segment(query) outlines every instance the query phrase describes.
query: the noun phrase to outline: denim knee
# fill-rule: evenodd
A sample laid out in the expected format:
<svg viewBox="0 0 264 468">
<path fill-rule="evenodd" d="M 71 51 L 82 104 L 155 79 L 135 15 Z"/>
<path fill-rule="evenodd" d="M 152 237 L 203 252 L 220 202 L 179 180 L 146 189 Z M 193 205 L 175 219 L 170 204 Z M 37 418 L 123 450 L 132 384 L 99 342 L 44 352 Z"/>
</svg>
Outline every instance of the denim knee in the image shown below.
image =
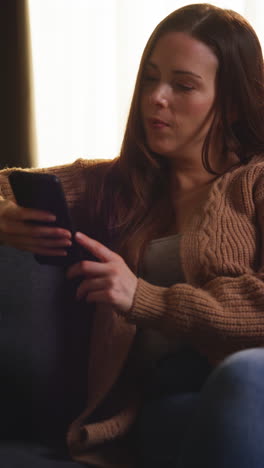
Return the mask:
<svg viewBox="0 0 264 468">
<path fill-rule="evenodd" d="M 235 467 L 244 468 L 259 468 L 263 466 L 264 452 L 263 420 L 264 416 L 264 348 L 255 348 L 237 352 L 227 358 L 212 372 L 201 390 L 196 412 L 182 448 L 182 453 L 178 464 L 179 468 L 193 468 L 198 466 L 220 468 L 231 468 Z"/>
<path fill-rule="evenodd" d="M 238 386 L 241 393 L 241 390 L 254 391 L 254 387 L 264 387 L 264 348 L 252 348 L 244 350 L 235 353 L 226 358 L 212 373 L 207 382 L 206 386 L 211 389 L 211 391 L 215 386 L 217 393 L 222 390 L 227 390 L 232 388 L 233 392 Z"/>
<path fill-rule="evenodd" d="M 263 369 L 264 363 L 264 347 L 257 348 L 251 348 L 239 351 L 232 354 L 223 361 L 221 365 L 224 367 L 227 365 L 235 366 L 235 368 L 238 364 L 239 367 L 243 366 L 245 370 L 250 366 L 256 366 L 260 368 L 258 370 Z"/>
</svg>

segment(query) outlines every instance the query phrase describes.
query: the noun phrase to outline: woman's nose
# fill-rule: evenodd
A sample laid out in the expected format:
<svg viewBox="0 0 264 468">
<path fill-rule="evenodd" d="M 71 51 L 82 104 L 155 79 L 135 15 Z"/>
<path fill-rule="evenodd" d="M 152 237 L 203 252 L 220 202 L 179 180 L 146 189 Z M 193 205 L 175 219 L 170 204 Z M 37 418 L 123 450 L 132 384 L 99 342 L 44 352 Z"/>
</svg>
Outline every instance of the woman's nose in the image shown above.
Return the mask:
<svg viewBox="0 0 264 468">
<path fill-rule="evenodd" d="M 164 84 L 158 84 L 156 88 L 153 91 L 150 97 L 152 103 L 159 106 L 164 106 L 164 107 L 168 106 L 170 97 L 170 90 L 168 85 Z"/>
</svg>

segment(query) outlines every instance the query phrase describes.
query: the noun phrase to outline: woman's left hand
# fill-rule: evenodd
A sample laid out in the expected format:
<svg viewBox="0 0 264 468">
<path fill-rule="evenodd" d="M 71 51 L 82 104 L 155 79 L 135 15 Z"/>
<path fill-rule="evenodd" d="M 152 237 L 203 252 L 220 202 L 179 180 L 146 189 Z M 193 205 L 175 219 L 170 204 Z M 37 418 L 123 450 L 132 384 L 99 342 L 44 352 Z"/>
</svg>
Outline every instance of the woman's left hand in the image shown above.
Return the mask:
<svg viewBox="0 0 264 468">
<path fill-rule="evenodd" d="M 101 302 L 113 305 L 119 312 L 124 313 L 129 311 L 132 306 L 137 284 L 137 278 L 126 264 L 122 257 L 97 241 L 83 234 L 78 232 L 75 236 L 76 241 L 84 248 L 98 258 L 99 262 L 85 260 L 75 264 L 70 267 L 67 273 L 69 279 L 79 276 L 83 278 L 77 290 L 77 299 L 83 299 L 89 302 Z"/>
</svg>

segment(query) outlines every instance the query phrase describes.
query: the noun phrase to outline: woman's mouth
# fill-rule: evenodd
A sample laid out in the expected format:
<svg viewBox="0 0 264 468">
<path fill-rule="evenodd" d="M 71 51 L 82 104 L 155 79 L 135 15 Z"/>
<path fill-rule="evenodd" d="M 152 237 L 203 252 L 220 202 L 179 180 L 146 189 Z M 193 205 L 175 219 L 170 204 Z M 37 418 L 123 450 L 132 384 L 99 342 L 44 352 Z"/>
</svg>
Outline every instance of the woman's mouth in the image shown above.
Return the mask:
<svg viewBox="0 0 264 468">
<path fill-rule="evenodd" d="M 162 120 L 157 118 L 149 118 L 147 121 L 149 126 L 154 129 L 163 129 L 170 126 L 168 122 Z"/>
</svg>

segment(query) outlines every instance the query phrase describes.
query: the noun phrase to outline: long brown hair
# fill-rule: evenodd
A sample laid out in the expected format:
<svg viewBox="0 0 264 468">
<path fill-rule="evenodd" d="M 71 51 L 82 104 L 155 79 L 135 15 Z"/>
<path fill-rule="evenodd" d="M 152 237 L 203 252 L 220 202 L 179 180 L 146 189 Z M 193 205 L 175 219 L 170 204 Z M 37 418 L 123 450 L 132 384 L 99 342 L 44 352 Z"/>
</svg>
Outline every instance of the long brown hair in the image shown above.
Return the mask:
<svg viewBox="0 0 264 468">
<path fill-rule="evenodd" d="M 214 173 L 209 163 L 208 155 L 211 138 L 220 122 L 223 139 L 223 159 L 228 151 L 234 151 L 238 156 L 241 163 L 246 163 L 256 154 L 264 153 L 264 73 L 262 52 L 259 41 L 253 29 L 247 21 L 237 13 L 231 10 L 222 9 L 209 4 L 192 4 L 174 11 L 157 26 L 150 37 L 143 53 L 137 77 L 123 141 L 120 156 L 110 165 L 102 192 L 107 188 L 111 202 L 106 223 L 111 232 L 115 232 L 119 251 L 127 260 L 130 265 L 136 268 L 139 254 L 145 243 L 152 235 L 158 235 L 165 231 L 172 221 L 172 215 L 168 195 L 168 169 L 165 159 L 150 151 L 146 143 L 140 110 L 142 79 L 146 62 L 159 39 L 168 32 L 185 32 L 210 47 L 218 59 L 219 64 L 217 76 L 215 107 L 215 117 L 205 140 L 201 157 L 205 168 L 210 172 Z M 232 115 L 237 117 L 232 119 Z"/>
</svg>

